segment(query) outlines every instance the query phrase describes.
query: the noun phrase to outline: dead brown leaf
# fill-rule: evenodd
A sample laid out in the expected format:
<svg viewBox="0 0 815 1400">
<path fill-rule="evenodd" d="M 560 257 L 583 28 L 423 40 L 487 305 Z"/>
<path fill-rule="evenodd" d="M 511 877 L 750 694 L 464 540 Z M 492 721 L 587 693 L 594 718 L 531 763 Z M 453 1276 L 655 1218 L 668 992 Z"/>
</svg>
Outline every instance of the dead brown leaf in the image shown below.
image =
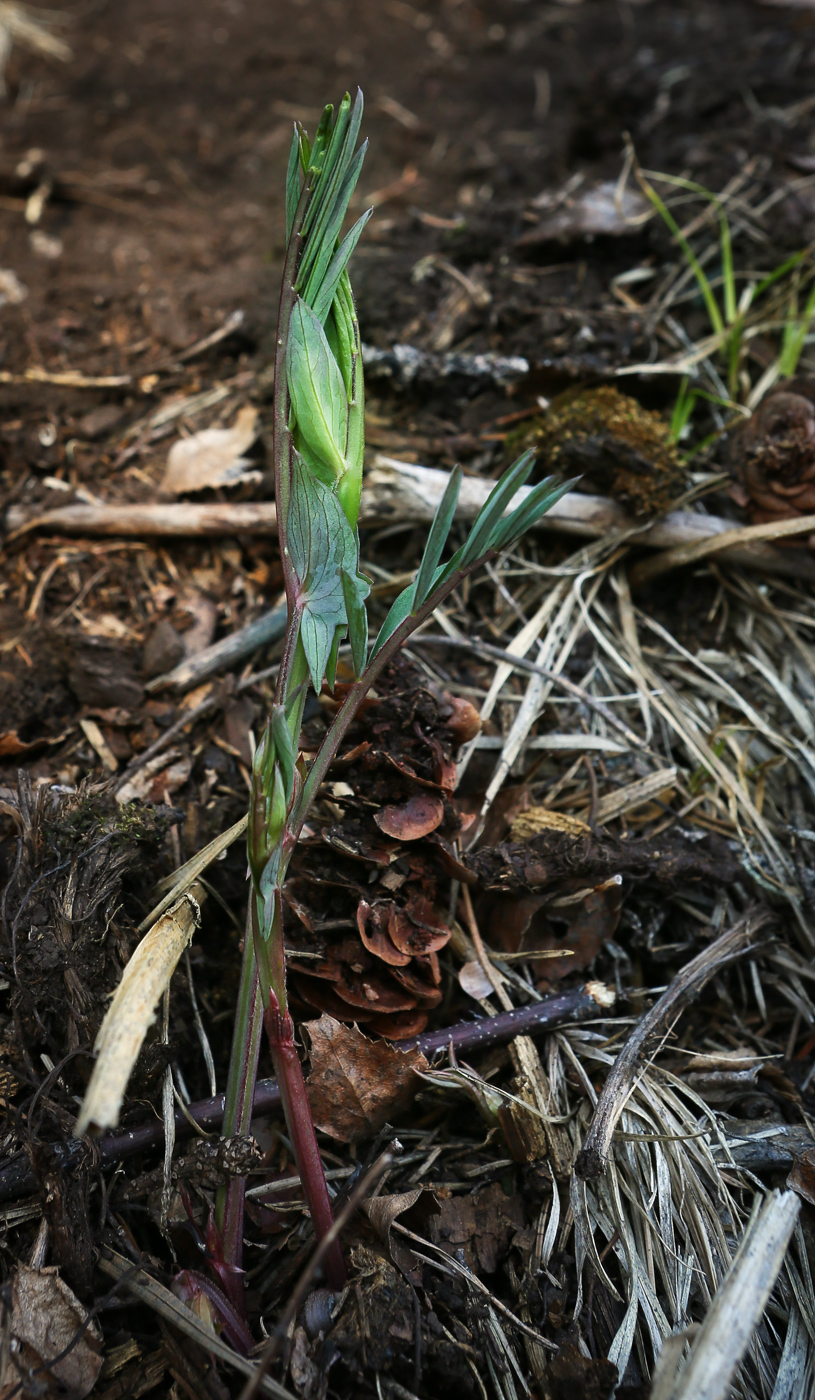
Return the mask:
<svg viewBox="0 0 815 1400">
<path fill-rule="evenodd" d="M 11 1345 L 0 1374 L 0 1392 L 12 1391 L 22 1382 L 23 1395 L 66 1394 L 73 1400 L 80 1400 L 93 1389 L 102 1366 L 102 1333 L 93 1319 L 65 1356 L 61 1355 L 74 1340 L 87 1320 L 87 1312 L 55 1269 L 36 1270 L 20 1264 L 12 1280 L 10 1318 L 7 1306 L 3 1308 L 11 1334 Z M 26 1374 L 33 1371 L 39 1373 L 29 1386 L 25 1381 Z"/>
<path fill-rule="evenodd" d="M 176 442 L 170 450 L 160 491 L 168 496 L 233 485 L 248 478 L 248 463 L 243 455 L 252 444 L 257 436 L 258 411 L 254 406 L 246 405 L 238 413 L 231 428 L 208 428 Z"/>
<path fill-rule="evenodd" d="M 809 1150 L 797 1157 L 787 1179 L 786 1185 L 795 1191 L 805 1200 L 811 1204 L 815 1205 L 815 1150 Z"/>
<path fill-rule="evenodd" d="M 310 1046 L 311 1071 L 307 1081 L 308 1096 L 316 1126 L 331 1137 L 344 1142 L 355 1141 L 375 1133 L 391 1118 L 409 1106 L 421 1083 L 413 1072 L 428 1068 L 426 1057 L 416 1050 L 400 1051 L 383 1041 L 369 1041 L 356 1026 L 345 1026 L 324 1013 L 318 1021 L 306 1023 Z"/>
<path fill-rule="evenodd" d="M 401 1222 L 408 1225 L 415 1233 L 426 1234 L 430 1218 L 439 1214 L 439 1207 L 434 1192 L 422 1187 L 388 1196 L 379 1196 L 364 1202 L 362 1209 L 384 1244 L 388 1247 L 392 1259 L 405 1277 L 418 1287 L 422 1280 L 422 1262 L 416 1256 L 405 1240 L 392 1235 L 392 1226 L 399 1217 L 407 1217 Z"/>
<path fill-rule="evenodd" d="M 497 1180 L 471 1196 L 451 1196 L 440 1202 L 440 1214 L 430 1220 L 430 1238 L 447 1252 L 474 1271 L 493 1273 L 504 1258 L 512 1238 L 525 1224 L 522 1201 L 519 1195 L 507 1196 Z"/>
<path fill-rule="evenodd" d="M 612 1362 L 604 1358 L 586 1358 L 574 1344 L 569 1343 L 548 1363 L 547 1374 L 552 1400 L 574 1400 L 574 1396 L 580 1396 L 582 1400 L 604 1400 L 612 1393 L 617 1377 L 617 1368 Z"/>
</svg>

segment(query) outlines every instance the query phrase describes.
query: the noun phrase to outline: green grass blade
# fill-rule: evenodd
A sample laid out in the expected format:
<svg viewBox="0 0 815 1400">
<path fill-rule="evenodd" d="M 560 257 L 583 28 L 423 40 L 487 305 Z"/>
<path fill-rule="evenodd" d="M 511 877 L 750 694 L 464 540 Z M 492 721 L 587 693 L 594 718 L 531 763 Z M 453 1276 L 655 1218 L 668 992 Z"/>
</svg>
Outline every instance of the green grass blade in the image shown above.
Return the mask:
<svg viewBox="0 0 815 1400">
<path fill-rule="evenodd" d="M 815 282 L 813 282 L 802 315 L 785 325 L 782 348 L 779 358 L 779 377 L 791 377 L 796 371 L 815 312 Z"/>
<path fill-rule="evenodd" d="M 454 516 L 459 494 L 462 477 L 462 468 L 457 465 L 451 473 L 442 498 L 436 511 L 417 575 L 415 583 L 413 610 L 421 606 L 426 600 L 434 584 L 442 551 L 447 540 Z"/>
<path fill-rule="evenodd" d="M 786 260 L 756 286 L 754 292 L 752 300 L 753 303 L 771 286 L 787 273 L 797 267 L 807 256 L 810 250 L 804 249 Z"/>
<path fill-rule="evenodd" d="M 732 244 L 729 225 L 723 212 L 720 216 L 720 239 L 722 267 L 725 322 L 729 325 L 735 321 L 737 314 L 737 298 L 732 249 Z"/>
<path fill-rule="evenodd" d="M 682 380 L 672 414 L 669 430 L 669 436 L 673 442 L 678 442 L 691 417 L 696 400 L 696 393 L 690 389 L 690 379 L 686 376 Z"/>
<path fill-rule="evenodd" d="M 657 192 L 643 176 L 642 185 L 645 194 L 674 236 L 689 263 L 706 306 L 713 331 L 718 334 L 723 333 L 725 329 L 722 315 L 709 281 L 688 240 L 682 232 L 677 222 Z"/>
</svg>

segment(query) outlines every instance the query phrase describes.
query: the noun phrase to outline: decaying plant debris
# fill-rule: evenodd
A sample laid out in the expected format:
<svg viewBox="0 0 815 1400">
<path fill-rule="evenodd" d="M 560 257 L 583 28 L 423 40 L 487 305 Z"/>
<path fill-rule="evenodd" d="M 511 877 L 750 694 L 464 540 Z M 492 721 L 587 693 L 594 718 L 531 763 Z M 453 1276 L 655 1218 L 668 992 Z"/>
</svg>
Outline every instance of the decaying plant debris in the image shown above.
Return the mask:
<svg viewBox="0 0 815 1400">
<path fill-rule="evenodd" d="M 813 140 L 807 7 L 574 4 L 544 7 L 448 5 L 245 7 L 173 0 L 160 21 L 113 6 L 89 20 L 13 5 L 14 46 L 0 44 L 8 125 L 0 158 L 0 219 L 9 234 L 0 279 L 4 553 L 0 573 L 0 1042 L 3 1395 L 245 1395 L 573 1400 L 808 1397 L 815 1379 L 815 1011 L 815 685 L 812 487 Z M 323 62 L 369 92 L 370 175 L 354 217 L 374 203 L 356 285 L 369 388 L 362 558 L 377 624 L 410 578 L 454 461 L 466 468 L 452 542 L 457 546 L 514 449 L 537 444 L 540 470 L 583 475 L 546 524 L 450 597 L 382 677 L 344 739 L 301 838 L 285 889 L 287 976 L 329 1190 L 349 1268 L 349 1285 L 330 1294 L 264 1053 L 251 1137 L 220 1137 L 246 906 L 245 816 L 254 752 L 272 698 L 285 619 L 271 475 L 273 315 L 269 261 L 280 262 L 284 215 L 276 194 L 292 118 L 310 124 L 325 96 Z M 220 1192 L 237 1180 L 245 1187 L 245 1276 L 231 1274 L 212 1215 Z M 308 700 L 302 744 L 313 755 L 351 681 L 351 655 L 340 652 L 336 693 Z M 89 1112 L 100 1134 L 73 1136 L 105 1040 L 114 1065 L 113 1099 Z M 299 16 L 310 28 L 310 62 L 265 57 L 297 39 Z M 161 77 L 162 108 L 137 85 Z M 119 1008 L 137 1011 L 120 1043 Z"/>
</svg>

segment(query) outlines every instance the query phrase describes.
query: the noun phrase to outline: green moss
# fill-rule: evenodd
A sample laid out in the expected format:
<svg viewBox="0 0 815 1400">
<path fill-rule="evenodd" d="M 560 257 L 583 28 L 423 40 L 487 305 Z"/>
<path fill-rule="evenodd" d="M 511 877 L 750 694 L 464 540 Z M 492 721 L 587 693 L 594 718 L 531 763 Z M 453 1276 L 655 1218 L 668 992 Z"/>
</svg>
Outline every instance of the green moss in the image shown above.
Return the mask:
<svg viewBox="0 0 815 1400">
<path fill-rule="evenodd" d="M 610 494 L 638 515 L 650 516 L 668 509 L 685 488 L 684 467 L 674 444 L 670 441 L 669 428 L 658 413 L 644 409 L 639 402 L 607 384 L 588 389 L 572 389 L 556 398 L 545 413 L 512 432 L 505 443 L 510 459 L 530 446 L 538 449 L 541 475 L 553 472 L 582 476 L 584 487 Z"/>
</svg>

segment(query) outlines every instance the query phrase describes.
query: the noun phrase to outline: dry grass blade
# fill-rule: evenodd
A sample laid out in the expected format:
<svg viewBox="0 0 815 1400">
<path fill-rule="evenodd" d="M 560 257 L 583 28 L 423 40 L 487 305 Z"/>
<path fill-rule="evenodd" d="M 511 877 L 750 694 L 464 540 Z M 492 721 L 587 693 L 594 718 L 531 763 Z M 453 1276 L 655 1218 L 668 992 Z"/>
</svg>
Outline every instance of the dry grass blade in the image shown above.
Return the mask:
<svg viewBox="0 0 815 1400">
<path fill-rule="evenodd" d="M 598 802 L 595 814 L 595 823 L 602 825 L 651 801 L 671 790 L 678 776 L 678 769 L 673 766 L 658 771 L 636 781 L 609 795 Z"/>
<path fill-rule="evenodd" d="M 181 897 L 204 872 L 212 862 L 236 840 L 246 832 L 248 818 L 244 815 L 231 827 L 210 842 L 198 853 L 159 884 L 158 889 L 167 888 L 167 892 L 139 925 L 138 930 L 142 934 L 156 922 L 175 901 Z"/>
<path fill-rule="evenodd" d="M 800 1201 L 793 1192 L 772 1192 L 756 1211 L 748 1225 L 724 1282 L 718 1291 L 693 1346 L 688 1366 L 675 1377 L 676 1350 L 667 1348 L 654 1376 L 653 1400 L 678 1400 L 691 1396 L 696 1400 L 724 1400 L 730 1393 L 730 1382 L 760 1320 L 781 1268 L 800 1209 Z"/>
<path fill-rule="evenodd" d="M 51 31 L 55 20 L 61 20 L 63 16 L 35 10 L 28 6 L 8 0 L 8 3 L 0 3 L 0 32 L 5 31 L 9 40 L 33 51 L 42 53 L 64 62 L 69 61 L 73 56 L 70 47 Z M 0 85 L 2 82 L 2 71 L 0 71 Z"/>
<path fill-rule="evenodd" d="M 200 924 L 200 902 L 205 896 L 203 890 L 196 886 L 195 893 L 188 891 L 155 923 L 134 952 L 109 1007 L 96 1040 L 97 1059 L 76 1124 L 76 1136 L 82 1136 L 90 1127 L 100 1131 L 116 1126 L 127 1083 L 159 1001 L 168 985 L 178 962 Z"/>
</svg>

